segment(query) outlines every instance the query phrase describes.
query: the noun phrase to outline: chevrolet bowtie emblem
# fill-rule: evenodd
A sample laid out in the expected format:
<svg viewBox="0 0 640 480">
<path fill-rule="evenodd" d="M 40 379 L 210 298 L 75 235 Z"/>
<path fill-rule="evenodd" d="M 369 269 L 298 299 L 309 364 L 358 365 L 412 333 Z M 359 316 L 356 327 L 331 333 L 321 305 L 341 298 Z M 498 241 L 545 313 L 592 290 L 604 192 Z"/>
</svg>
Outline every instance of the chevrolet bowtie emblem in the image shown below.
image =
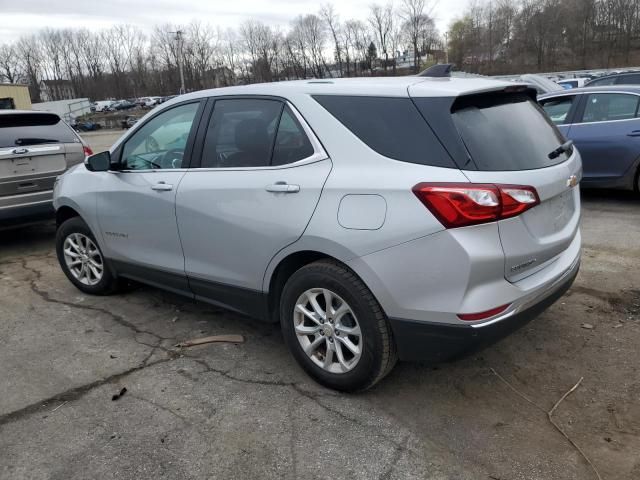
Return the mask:
<svg viewBox="0 0 640 480">
<path fill-rule="evenodd" d="M 566 186 L 569 187 L 575 187 L 578 183 L 578 179 L 576 175 L 572 175 L 567 179 Z"/>
</svg>

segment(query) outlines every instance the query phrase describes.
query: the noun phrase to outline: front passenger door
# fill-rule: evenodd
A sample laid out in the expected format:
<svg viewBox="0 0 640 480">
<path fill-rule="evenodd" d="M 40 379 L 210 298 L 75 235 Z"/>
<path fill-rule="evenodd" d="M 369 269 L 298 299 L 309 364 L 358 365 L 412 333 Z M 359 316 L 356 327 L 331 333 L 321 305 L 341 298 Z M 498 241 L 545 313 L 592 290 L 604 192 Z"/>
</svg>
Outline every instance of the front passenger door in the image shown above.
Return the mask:
<svg viewBox="0 0 640 480">
<path fill-rule="evenodd" d="M 104 172 L 100 190 L 97 194 L 97 209 L 106 257 L 112 261 L 121 275 L 159 285 L 181 293 L 190 292 L 184 270 L 184 258 L 179 238 L 175 212 L 176 192 L 189 164 L 195 128 L 201 111 L 201 102 L 196 101 L 175 106 L 160 112 L 135 131 L 114 153 L 115 158 L 120 154 L 120 167 L 115 171 Z"/>
</svg>

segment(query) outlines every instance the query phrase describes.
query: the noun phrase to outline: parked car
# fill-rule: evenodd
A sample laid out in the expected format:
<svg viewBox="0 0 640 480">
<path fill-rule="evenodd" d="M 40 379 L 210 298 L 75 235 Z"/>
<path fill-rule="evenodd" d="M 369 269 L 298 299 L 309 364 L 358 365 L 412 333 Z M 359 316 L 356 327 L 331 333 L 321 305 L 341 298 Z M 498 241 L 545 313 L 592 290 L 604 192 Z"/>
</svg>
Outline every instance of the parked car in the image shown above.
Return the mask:
<svg viewBox="0 0 640 480">
<path fill-rule="evenodd" d="M 556 82 L 559 85 L 565 89 L 579 88 L 584 87 L 586 83 L 590 81 L 590 78 L 586 77 L 578 77 L 580 78 L 575 78 L 560 80 Z"/>
<path fill-rule="evenodd" d="M 160 97 L 141 97 L 139 103 L 141 106 L 150 108 L 153 107 L 159 103 Z"/>
<path fill-rule="evenodd" d="M 98 123 L 90 121 L 80 121 L 82 122 L 77 122 L 75 126 L 74 127 L 75 130 L 83 132 L 93 131 L 97 130 L 101 128 L 101 125 Z"/>
<path fill-rule="evenodd" d="M 549 306 L 568 289 L 576 275 L 580 262 L 579 201 L 580 158 L 535 101 L 535 92 L 526 86 L 486 79 L 399 77 L 287 82 L 215 89 L 187 94 L 162 105 L 116 143 L 109 152 L 99 153 L 61 177 L 55 192 L 58 227 L 56 245 L 59 262 L 68 279 L 85 294 L 115 293 L 122 279 L 137 280 L 271 322 L 279 322 L 292 355 L 311 376 L 324 385 L 345 391 L 368 388 L 389 373 L 397 359 L 436 362 L 476 349 L 520 327 Z"/>
<path fill-rule="evenodd" d="M 551 119 L 568 139 L 572 140 L 582 155 L 583 163 L 583 183 L 585 187 L 640 189 L 640 119 L 638 115 L 640 96 L 640 86 L 609 86 L 605 87 L 588 87 L 542 96 L 539 101 Z"/>
<path fill-rule="evenodd" d="M 640 72 L 629 72 L 625 73 L 621 73 L 603 76 L 597 78 L 590 81 L 585 84 L 585 86 L 592 87 L 599 86 L 622 85 L 640 85 Z"/>
<path fill-rule="evenodd" d="M 532 74 L 526 74 L 521 76 L 517 81 L 525 83 L 536 90 L 538 95 L 564 90 L 564 88 L 555 82 L 544 77 L 540 75 Z"/>
<path fill-rule="evenodd" d="M 121 100 L 119 101 L 114 102 L 109 106 L 108 110 L 111 111 L 117 111 L 128 110 L 136 107 L 138 106 L 134 103 L 127 100 Z"/>
<path fill-rule="evenodd" d="M 115 101 L 108 100 L 106 101 L 98 101 L 93 103 L 90 107 L 91 111 L 96 112 L 101 112 L 108 111 L 111 106 L 114 102 Z"/>
<path fill-rule="evenodd" d="M 30 111 L 7 110 L 0 112 L 0 228 L 24 224 L 46 218 L 53 219 L 52 192 L 55 179 L 69 167 L 82 162 L 86 156 L 92 153 L 75 131 L 54 113 Z"/>
</svg>

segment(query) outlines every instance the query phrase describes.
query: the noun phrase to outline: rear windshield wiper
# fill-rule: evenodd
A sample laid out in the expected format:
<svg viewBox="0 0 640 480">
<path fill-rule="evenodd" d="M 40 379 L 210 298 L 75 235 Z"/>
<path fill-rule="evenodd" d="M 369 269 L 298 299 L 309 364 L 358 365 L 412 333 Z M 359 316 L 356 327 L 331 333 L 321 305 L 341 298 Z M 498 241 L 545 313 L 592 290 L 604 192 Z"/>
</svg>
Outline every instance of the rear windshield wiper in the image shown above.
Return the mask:
<svg viewBox="0 0 640 480">
<path fill-rule="evenodd" d="M 558 157 L 563 153 L 567 153 L 571 151 L 573 147 L 573 140 L 568 140 L 568 141 L 564 143 L 554 150 L 548 154 L 548 158 L 550 159 L 554 159 Z"/>
<path fill-rule="evenodd" d="M 59 143 L 59 140 L 54 139 L 40 138 L 19 138 L 15 140 L 15 144 L 20 146 L 29 145 L 34 145 L 48 143 Z"/>
</svg>

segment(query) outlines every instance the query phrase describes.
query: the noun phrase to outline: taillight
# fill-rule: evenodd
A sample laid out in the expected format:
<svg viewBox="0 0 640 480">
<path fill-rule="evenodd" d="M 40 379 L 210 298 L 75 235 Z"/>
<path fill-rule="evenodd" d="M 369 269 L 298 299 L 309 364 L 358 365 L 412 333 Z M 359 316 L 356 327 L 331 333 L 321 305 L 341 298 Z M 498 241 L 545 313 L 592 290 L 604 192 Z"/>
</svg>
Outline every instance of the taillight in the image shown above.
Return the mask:
<svg viewBox="0 0 640 480">
<path fill-rule="evenodd" d="M 538 204 L 539 200 L 536 190 L 529 186 L 462 183 L 421 183 L 415 186 L 412 190 L 417 197 L 446 228 L 456 228 L 496 221 L 518 215 Z"/>
<path fill-rule="evenodd" d="M 93 151 L 92 150 L 89 146 L 83 145 L 83 149 L 84 153 L 85 156 L 89 156 L 93 155 Z"/>
</svg>

